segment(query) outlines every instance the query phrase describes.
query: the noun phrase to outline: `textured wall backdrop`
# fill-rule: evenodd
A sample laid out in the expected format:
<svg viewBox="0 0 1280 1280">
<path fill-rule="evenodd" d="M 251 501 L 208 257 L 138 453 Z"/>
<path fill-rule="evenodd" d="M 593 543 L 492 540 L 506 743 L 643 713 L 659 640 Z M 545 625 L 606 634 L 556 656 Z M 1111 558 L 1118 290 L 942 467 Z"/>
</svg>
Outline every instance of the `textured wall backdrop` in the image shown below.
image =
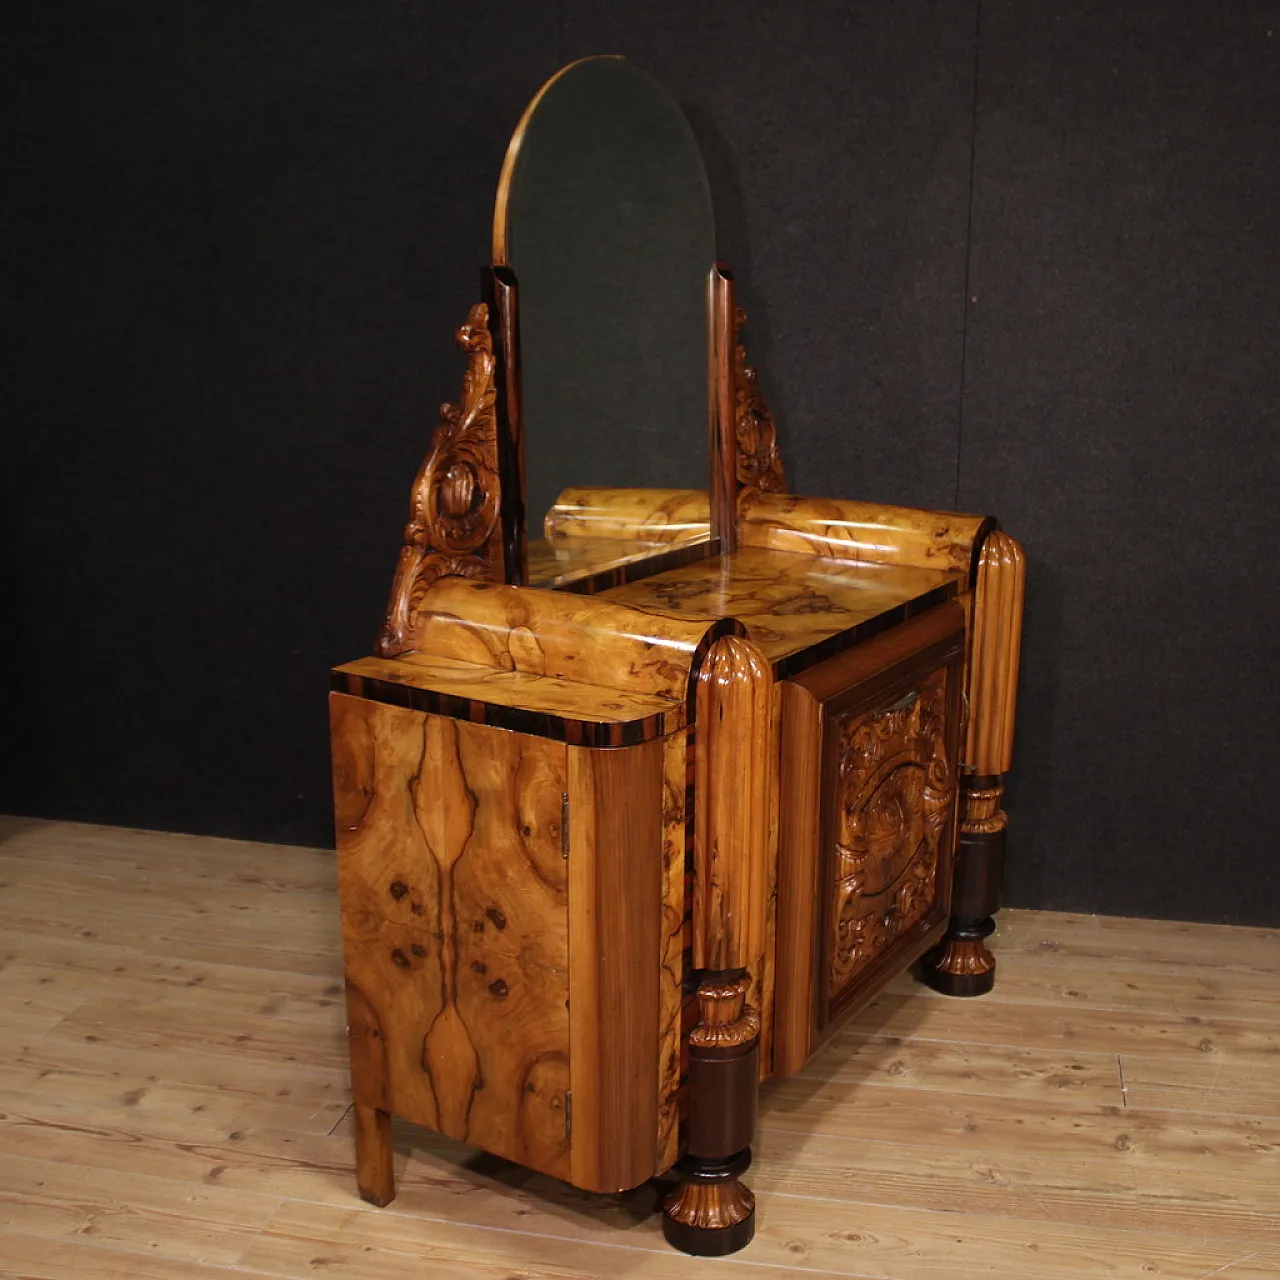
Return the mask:
<svg viewBox="0 0 1280 1280">
<path fill-rule="evenodd" d="M 385 600 L 411 480 L 442 400 L 455 394 L 460 365 L 449 336 L 475 295 L 501 152 L 527 98 L 563 60 L 620 51 L 663 80 L 687 108 L 714 177 L 722 255 L 734 266 L 750 316 L 749 346 L 780 421 L 791 481 L 799 491 L 993 512 L 1027 545 L 1030 573 L 1007 897 L 1015 904 L 1280 924 L 1271 790 L 1280 771 L 1276 683 L 1280 362 L 1280 70 L 1275 5 L 1252 0 L 1229 6 L 982 0 L 780 4 L 570 1 L 462 6 L 400 0 L 266 0 L 254 5 L 26 3 L 12 26 L 4 88 L 18 132 L 0 218 L 6 272 L 3 574 L 6 718 L 17 749 L 0 800 L 10 811 L 312 844 L 330 840 L 325 699 L 327 667 L 367 650 Z"/>
</svg>

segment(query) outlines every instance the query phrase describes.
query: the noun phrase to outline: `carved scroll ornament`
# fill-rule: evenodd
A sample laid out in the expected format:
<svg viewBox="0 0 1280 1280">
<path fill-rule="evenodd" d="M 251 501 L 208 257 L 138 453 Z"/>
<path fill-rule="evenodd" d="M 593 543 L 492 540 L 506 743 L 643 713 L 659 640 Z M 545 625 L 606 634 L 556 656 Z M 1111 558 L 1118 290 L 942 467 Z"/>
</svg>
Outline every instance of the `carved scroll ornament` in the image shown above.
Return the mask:
<svg viewBox="0 0 1280 1280">
<path fill-rule="evenodd" d="M 785 492 L 786 482 L 772 414 L 759 387 L 757 371 L 747 365 L 745 346 L 739 342 L 735 343 L 733 376 L 735 441 L 736 445 L 736 479 L 743 489 L 764 492 Z M 745 323 L 747 314 L 740 308 L 735 308 L 734 315 L 735 338 Z"/>
<path fill-rule="evenodd" d="M 393 656 L 412 648 L 413 617 L 427 588 L 441 576 L 500 580 L 502 576 L 501 539 L 495 536 L 500 502 L 497 450 L 495 359 L 486 304 L 475 304 L 454 338 L 468 358 L 459 404 L 443 404 L 429 450 L 411 489 L 410 517 L 393 582 L 388 610 L 376 647 L 380 656 Z"/>
<path fill-rule="evenodd" d="M 946 751 L 946 670 L 932 673 L 918 693 L 898 705 L 857 716 L 842 727 L 839 744 L 836 867 L 832 919 L 831 990 L 834 995 L 896 938 L 924 917 L 936 899 L 939 849 L 954 802 L 954 773 Z"/>
</svg>

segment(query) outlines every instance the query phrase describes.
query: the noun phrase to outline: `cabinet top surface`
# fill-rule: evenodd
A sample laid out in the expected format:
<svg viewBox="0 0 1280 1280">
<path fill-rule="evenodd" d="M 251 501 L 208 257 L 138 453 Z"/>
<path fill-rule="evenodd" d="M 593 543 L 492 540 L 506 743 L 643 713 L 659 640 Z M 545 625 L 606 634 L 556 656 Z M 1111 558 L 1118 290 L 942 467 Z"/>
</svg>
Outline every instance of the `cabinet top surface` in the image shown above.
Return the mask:
<svg viewBox="0 0 1280 1280">
<path fill-rule="evenodd" d="M 731 553 L 670 570 L 602 592 L 602 598 L 648 612 L 692 619 L 738 618 L 771 661 L 789 667 L 788 661 L 835 640 L 852 641 L 859 631 L 873 631 L 963 592 L 967 576 L 959 572 L 849 562 L 746 546 Z"/>
</svg>

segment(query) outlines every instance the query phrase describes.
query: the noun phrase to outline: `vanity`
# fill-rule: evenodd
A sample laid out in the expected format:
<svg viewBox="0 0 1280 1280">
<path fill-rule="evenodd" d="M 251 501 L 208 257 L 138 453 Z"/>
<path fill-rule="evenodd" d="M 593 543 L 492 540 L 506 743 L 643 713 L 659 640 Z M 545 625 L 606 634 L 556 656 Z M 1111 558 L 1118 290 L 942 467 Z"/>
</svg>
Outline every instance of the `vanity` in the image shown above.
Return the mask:
<svg viewBox="0 0 1280 1280">
<path fill-rule="evenodd" d="M 460 396 L 444 407 L 410 494 L 410 514 L 375 652 L 334 669 L 330 693 L 337 842 L 359 1192 L 380 1206 L 394 1198 L 392 1114 L 594 1192 L 615 1193 L 671 1172 L 662 1223 L 669 1242 L 690 1254 L 729 1254 L 751 1240 L 756 1210 L 747 1182 L 760 1081 L 792 1075 L 891 978 L 917 963 L 922 981 L 952 996 L 990 991 L 997 966 L 986 943 L 999 902 L 1024 580 L 1023 550 L 992 518 L 790 494 L 771 414 L 747 354 L 731 271 L 717 261 L 710 188 L 690 125 L 664 89 L 623 59 L 601 56 L 566 66 L 534 98 L 513 136 L 498 184 L 491 265 L 456 339 L 464 362 Z"/>
</svg>

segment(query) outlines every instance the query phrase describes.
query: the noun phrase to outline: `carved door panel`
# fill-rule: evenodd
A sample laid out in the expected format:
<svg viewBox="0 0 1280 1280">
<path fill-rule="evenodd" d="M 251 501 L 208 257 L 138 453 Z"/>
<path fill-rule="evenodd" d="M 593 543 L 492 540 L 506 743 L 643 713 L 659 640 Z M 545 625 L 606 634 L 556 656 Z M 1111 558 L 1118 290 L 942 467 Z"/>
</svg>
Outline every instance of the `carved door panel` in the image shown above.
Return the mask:
<svg viewBox="0 0 1280 1280">
<path fill-rule="evenodd" d="M 845 1007 L 856 1002 L 863 984 L 881 970 L 896 971 L 910 962 L 912 947 L 948 918 L 951 873 L 951 836 L 955 803 L 955 744 L 959 718 L 949 714 L 952 693 L 960 682 L 960 666 L 954 658 L 928 670 L 910 669 L 879 693 L 827 718 L 824 732 L 823 914 L 821 978 L 826 986 L 818 1008 L 820 1030 Z"/>
<path fill-rule="evenodd" d="M 955 838 L 956 779 L 964 650 L 964 614 L 960 606 L 948 603 L 810 670 L 783 685 L 783 708 L 775 1064 L 779 1077 L 796 1072 L 842 1018 L 867 1001 L 882 984 L 914 961 L 944 931 L 949 909 Z"/>
</svg>

